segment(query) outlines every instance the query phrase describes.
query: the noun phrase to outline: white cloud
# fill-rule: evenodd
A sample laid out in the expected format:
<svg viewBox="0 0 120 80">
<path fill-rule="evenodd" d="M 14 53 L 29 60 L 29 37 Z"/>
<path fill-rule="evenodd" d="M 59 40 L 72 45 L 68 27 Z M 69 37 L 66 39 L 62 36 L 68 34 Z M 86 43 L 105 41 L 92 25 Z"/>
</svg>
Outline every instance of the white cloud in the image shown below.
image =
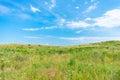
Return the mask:
<svg viewBox="0 0 120 80">
<path fill-rule="evenodd" d="M 36 8 L 31 5 L 30 6 L 31 11 L 35 13 L 36 12 L 40 12 L 40 9 Z"/>
<path fill-rule="evenodd" d="M 10 11 L 11 10 L 7 7 L 2 5 L 0 5 L 0 14 L 8 14 Z"/>
<path fill-rule="evenodd" d="M 92 19 L 88 17 L 88 18 L 85 19 L 85 21 L 91 21 Z"/>
<path fill-rule="evenodd" d="M 77 6 L 74 8 L 78 9 L 81 7 Z"/>
<path fill-rule="evenodd" d="M 38 31 L 40 29 L 38 28 L 24 28 L 21 30 L 28 31 Z"/>
<path fill-rule="evenodd" d="M 115 40 L 120 40 L 120 37 L 61 37 L 60 39 L 69 41 L 78 42 L 95 42 L 102 41 Z"/>
<path fill-rule="evenodd" d="M 61 20 L 60 18 L 60 23 L 65 23 L 66 20 L 63 18 Z"/>
<path fill-rule="evenodd" d="M 60 27 L 64 25 L 65 25 L 66 21 L 66 19 L 62 18 L 57 20 L 59 21 L 57 22 Z"/>
<path fill-rule="evenodd" d="M 33 36 L 24 36 L 24 38 L 35 39 L 37 39 L 41 37 Z"/>
<path fill-rule="evenodd" d="M 49 9 L 52 10 L 56 5 L 56 0 L 51 0 L 51 4 L 49 5 Z"/>
<path fill-rule="evenodd" d="M 57 22 L 56 21 L 57 25 L 58 26 L 51 26 L 45 27 L 37 28 L 33 29 L 35 28 L 30 28 L 24 29 L 22 30 L 31 31 L 45 30 L 59 28 L 66 27 L 70 29 L 74 29 L 85 28 L 92 27 L 90 28 L 99 27 L 112 28 L 116 27 L 120 27 L 120 9 L 112 9 L 114 10 L 110 10 L 106 12 L 105 11 L 105 15 L 104 13 L 101 17 L 91 18 L 89 17 L 83 20 L 73 21 L 69 21 L 63 18 L 59 18 Z M 80 32 L 75 32 L 78 33 Z"/>
<path fill-rule="evenodd" d="M 112 9 L 114 10 L 110 10 L 104 13 L 101 17 L 91 18 L 86 18 L 85 20 L 78 22 L 72 22 L 68 25 L 73 28 L 87 27 L 98 27 L 96 26 L 100 27 L 109 28 L 120 27 L 120 9 Z"/>
<path fill-rule="evenodd" d="M 97 7 L 97 3 L 94 3 L 94 4 L 88 7 L 85 11 L 85 13 L 91 12 L 91 11 L 96 9 Z"/>
<path fill-rule="evenodd" d="M 43 27 L 39 29 L 41 29 L 46 30 L 58 28 L 57 26 L 51 26 L 49 27 Z"/>
<path fill-rule="evenodd" d="M 73 37 L 61 37 L 60 39 L 64 40 L 75 41 L 83 41 L 84 39 L 84 37 L 75 38 Z"/>
<path fill-rule="evenodd" d="M 35 31 L 44 30 L 48 30 L 58 28 L 57 26 L 48 26 L 50 27 L 46 27 L 36 28 L 24 28 L 21 30 L 26 31 Z"/>
<path fill-rule="evenodd" d="M 91 25 L 83 21 L 73 21 L 69 22 L 71 21 L 67 22 L 66 26 L 70 28 L 76 29 L 74 28 L 85 28 Z"/>
<path fill-rule="evenodd" d="M 92 25 L 97 26 L 109 28 L 116 27 L 120 27 L 120 9 L 112 9 L 114 10 L 107 11 L 103 16 L 96 18 L 95 18 L 92 20 L 96 22 Z"/>
</svg>

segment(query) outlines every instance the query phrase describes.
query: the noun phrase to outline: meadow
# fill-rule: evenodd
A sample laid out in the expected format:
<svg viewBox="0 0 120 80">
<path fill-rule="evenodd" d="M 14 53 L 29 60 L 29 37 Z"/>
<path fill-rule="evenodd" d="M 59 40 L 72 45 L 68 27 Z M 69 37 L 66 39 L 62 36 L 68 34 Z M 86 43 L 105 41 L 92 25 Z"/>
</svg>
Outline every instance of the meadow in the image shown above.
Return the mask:
<svg viewBox="0 0 120 80">
<path fill-rule="evenodd" d="M 40 45 L 22 44 L 12 44 L 0 45 L 0 80 L 120 80 L 120 41 L 106 41 L 108 42 L 104 42 L 89 44 L 85 45 L 69 46 L 48 46 Z"/>
</svg>

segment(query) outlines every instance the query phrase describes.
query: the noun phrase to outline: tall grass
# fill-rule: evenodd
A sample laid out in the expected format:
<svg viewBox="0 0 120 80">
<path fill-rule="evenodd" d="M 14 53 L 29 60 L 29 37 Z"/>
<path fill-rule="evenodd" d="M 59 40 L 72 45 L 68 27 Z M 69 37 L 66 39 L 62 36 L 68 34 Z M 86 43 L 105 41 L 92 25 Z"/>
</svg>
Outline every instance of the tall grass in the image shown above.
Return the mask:
<svg viewBox="0 0 120 80">
<path fill-rule="evenodd" d="M 109 41 L 111 42 L 98 43 L 94 44 L 77 46 L 63 47 L 46 46 L 36 45 L 14 45 L 1 45 L 0 48 L 0 80 L 120 80 L 120 42 L 118 41 Z"/>
</svg>

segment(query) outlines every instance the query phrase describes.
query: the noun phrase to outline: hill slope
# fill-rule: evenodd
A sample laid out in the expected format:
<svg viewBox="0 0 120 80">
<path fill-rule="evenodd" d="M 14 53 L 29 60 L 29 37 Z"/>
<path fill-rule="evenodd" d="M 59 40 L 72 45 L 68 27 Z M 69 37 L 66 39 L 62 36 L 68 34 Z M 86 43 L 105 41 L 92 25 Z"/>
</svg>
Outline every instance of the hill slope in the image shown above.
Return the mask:
<svg viewBox="0 0 120 80">
<path fill-rule="evenodd" d="M 120 80 L 120 41 L 109 41 L 107 42 L 97 43 L 86 45 L 71 46 L 67 47 L 51 46 L 33 45 L 27 44 L 29 45 L 18 44 L 4 45 L 0 45 L 0 80 Z"/>
</svg>

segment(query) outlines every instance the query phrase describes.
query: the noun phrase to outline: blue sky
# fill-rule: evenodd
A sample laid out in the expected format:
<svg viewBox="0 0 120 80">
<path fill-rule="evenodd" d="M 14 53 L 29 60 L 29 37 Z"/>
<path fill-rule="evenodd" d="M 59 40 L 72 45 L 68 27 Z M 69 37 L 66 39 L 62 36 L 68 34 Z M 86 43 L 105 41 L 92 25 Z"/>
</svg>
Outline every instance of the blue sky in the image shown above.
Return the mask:
<svg viewBox="0 0 120 80">
<path fill-rule="evenodd" d="M 13 43 L 39 44 L 48 45 L 74 45 L 90 43 L 103 41 L 112 40 L 120 40 L 120 0 L 0 0 L 0 44 Z"/>
</svg>

